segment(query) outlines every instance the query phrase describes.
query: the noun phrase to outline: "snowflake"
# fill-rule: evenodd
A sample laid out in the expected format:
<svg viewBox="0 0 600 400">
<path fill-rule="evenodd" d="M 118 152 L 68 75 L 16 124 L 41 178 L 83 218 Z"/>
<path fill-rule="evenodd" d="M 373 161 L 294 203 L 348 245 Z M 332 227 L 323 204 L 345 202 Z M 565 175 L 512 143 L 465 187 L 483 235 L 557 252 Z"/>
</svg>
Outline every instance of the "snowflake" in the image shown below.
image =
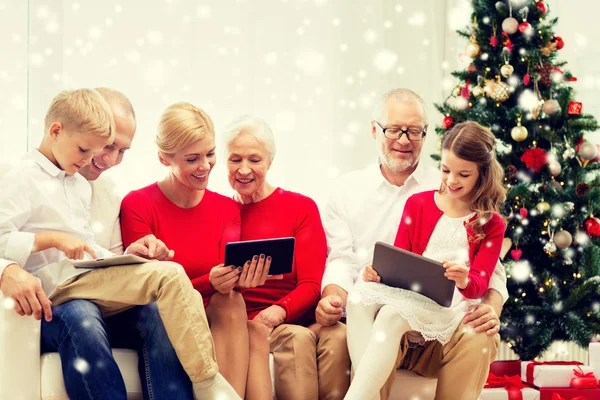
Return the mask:
<svg viewBox="0 0 600 400">
<path fill-rule="evenodd" d="M 408 20 L 408 24 L 413 26 L 417 26 L 421 27 L 425 25 L 426 21 L 426 15 L 422 12 L 415 12 Z"/>
<path fill-rule="evenodd" d="M 521 260 L 523 261 L 518 261 L 513 264 L 510 271 L 511 278 L 518 282 L 523 282 L 527 281 L 530 277 L 532 271 L 529 262 L 525 260 Z"/>
<path fill-rule="evenodd" d="M 300 69 L 307 74 L 315 75 L 320 74 L 323 70 L 325 66 L 325 59 L 324 55 L 313 49 L 308 48 L 300 51 L 296 54 L 295 61 L 296 66 Z"/>
<path fill-rule="evenodd" d="M 376 331 L 374 335 L 374 340 L 381 343 L 385 342 L 387 335 L 382 331 Z"/>
<path fill-rule="evenodd" d="M 81 358 L 76 358 L 74 361 L 74 368 L 79 372 L 82 374 L 86 374 L 88 373 L 90 369 L 90 364 L 89 366 L 88 362 Z"/>
</svg>

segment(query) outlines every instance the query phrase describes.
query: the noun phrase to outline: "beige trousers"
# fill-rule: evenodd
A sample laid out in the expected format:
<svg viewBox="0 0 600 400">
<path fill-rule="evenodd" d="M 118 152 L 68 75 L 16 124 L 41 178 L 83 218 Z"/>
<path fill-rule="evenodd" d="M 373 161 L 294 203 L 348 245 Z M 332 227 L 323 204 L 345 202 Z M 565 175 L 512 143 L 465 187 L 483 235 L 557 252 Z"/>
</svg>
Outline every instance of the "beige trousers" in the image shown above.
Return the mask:
<svg viewBox="0 0 600 400">
<path fill-rule="evenodd" d="M 270 337 L 270 345 L 274 360 L 275 382 L 275 390 L 278 399 L 291 400 L 342 400 L 348 389 L 350 382 L 349 370 L 350 362 L 346 340 L 346 325 L 339 323 L 329 327 L 323 327 L 315 323 L 307 328 L 299 325 L 283 324 L 275 328 Z"/>
<path fill-rule="evenodd" d="M 55 306 L 75 299 L 86 299 L 98 305 L 104 316 L 110 316 L 138 305 L 144 305 L 156 302 L 162 320 L 170 340 L 184 369 L 194 383 L 213 377 L 218 371 L 214 346 L 200 293 L 194 289 L 183 268 L 178 264 L 171 262 L 149 262 L 144 264 L 99 268 L 77 276 L 60 285 L 52 295 L 50 299 Z"/>
<path fill-rule="evenodd" d="M 491 362 L 495 360 L 500 339 L 498 334 L 490 337 L 484 333 L 475 333 L 471 327 L 461 323 L 449 342 L 444 347 L 438 342 L 428 342 L 426 346 L 414 348 L 408 348 L 407 335 L 403 336 L 398 357 L 396 363 L 396 368 L 406 369 L 426 377 L 438 378 L 435 400 L 474 400 L 478 398 L 487 379 Z M 388 400 L 394 380 L 396 371 L 394 369 L 390 375 L 380 394 L 382 400 Z"/>
</svg>

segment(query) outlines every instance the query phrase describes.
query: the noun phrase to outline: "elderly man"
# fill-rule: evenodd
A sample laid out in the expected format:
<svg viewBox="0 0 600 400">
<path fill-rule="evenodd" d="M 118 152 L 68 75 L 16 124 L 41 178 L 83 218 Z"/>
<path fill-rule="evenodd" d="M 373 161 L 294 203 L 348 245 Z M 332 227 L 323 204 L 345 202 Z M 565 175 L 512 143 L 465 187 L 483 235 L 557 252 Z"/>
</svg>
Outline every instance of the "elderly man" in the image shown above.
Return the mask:
<svg viewBox="0 0 600 400">
<path fill-rule="evenodd" d="M 135 307 L 111 317 L 104 318 L 95 304 L 86 300 L 75 300 L 51 308 L 49 300 L 36 279 L 18 265 L 4 260 L 0 260 L 0 289 L 5 296 L 14 298 L 16 311 L 21 315 L 32 315 L 39 320 L 44 313 L 41 332 L 41 352 L 59 352 L 61 359 L 65 386 L 70 399 L 126 399 L 125 384 L 111 351 L 111 347 L 124 347 L 137 350 L 139 355 L 139 372 L 145 398 L 170 399 L 192 399 L 192 385 L 171 344 L 155 304 Z M 98 244 L 116 254 L 123 254 L 119 217 L 120 201 L 109 179 L 100 175 L 105 171 L 121 162 L 125 152 L 130 148 L 136 129 L 136 120 L 132 104 L 123 94 L 113 89 L 99 88 L 100 92 L 112 109 L 116 127 L 115 141 L 94 155 L 91 163 L 79 171 L 92 185 L 91 223 Z M 132 244 L 127 253 L 160 260 L 169 260 L 173 254 L 159 241 L 150 235 Z"/>
<path fill-rule="evenodd" d="M 394 89 L 382 97 L 371 125 L 371 135 L 376 142 L 379 155 L 378 163 L 348 174 L 340 179 L 323 211 L 323 221 L 328 241 L 328 258 L 322 285 L 322 296 L 316 311 L 317 322 L 324 327 L 336 324 L 343 317 L 348 291 L 360 277 L 358 272 L 373 258 L 373 248 L 376 241 L 393 244 L 406 200 L 414 193 L 440 188 L 440 171 L 419 162 L 427 127 L 427 119 L 424 101 L 415 93 L 406 89 Z M 499 316 L 503 303 L 507 300 L 506 279 L 502 265 L 498 263 L 485 298 L 466 316 L 449 343 L 443 347 L 437 342 L 430 342 L 423 346 L 409 349 L 407 355 L 398 357 L 397 367 L 414 371 L 421 375 L 438 378 L 436 399 L 474 399 L 478 397 L 488 375 L 489 365 L 495 356 L 498 344 Z M 395 374 L 394 371 L 381 391 L 381 398 L 388 399 Z M 408 140 L 408 131 L 422 131 L 421 140 Z M 465 329 L 467 324 L 474 329 Z"/>
</svg>

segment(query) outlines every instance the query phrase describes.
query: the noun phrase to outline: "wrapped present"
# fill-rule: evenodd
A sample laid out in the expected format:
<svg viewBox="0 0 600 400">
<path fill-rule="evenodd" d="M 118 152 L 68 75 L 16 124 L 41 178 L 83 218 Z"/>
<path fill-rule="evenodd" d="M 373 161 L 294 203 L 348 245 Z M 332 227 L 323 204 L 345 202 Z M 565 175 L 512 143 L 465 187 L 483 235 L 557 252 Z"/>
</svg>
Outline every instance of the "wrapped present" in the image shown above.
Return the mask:
<svg viewBox="0 0 600 400">
<path fill-rule="evenodd" d="M 571 379 L 570 386 L 571 388 L 580 389 L 593 389 L 597 387 L 596 378 L 593 372 L 589 372 L 585 373 L 579 365 L 574 369 L 575 377 Z"/>
<path fill-rule="evenodd" d="M 507 360 L 505 361 L 495 361 L 491 363 L 490 368 L 490 372 L 497 376 L 501 376 L 506 375 L 508 376 L 519 375 L 521 374 L 521 360 Z"/>
<path fill-rule="evenodd" d="M 539 399 L 539 394 L 537 390 L 525 386 L 519 375 L 514 375 L 510 376 L 506 375 L 498 376 L 491 372 L 490 372 L 482 392 L 478 400 L 531 400 L 535 400 Z"/>
<path fill-rule="evenodd" d="M 562 388 L 570 388 L 571 379 L 575 376 L 573 368 L 580 365 L 583 373 L 595 372 L 594 368 L 589 366 L 585 366 L 580 362 L 567 362 L 563 361 L 549 362 L 530 361 L 521 363 L 521 376 L 523 381 L 536 387 L 541 388 L 545 387 Z"/>
<path fill-rule="evenodd" d="M 600 388 L 594 389 L 583 389 L 561 388 L 540 388 L 539 391 L 540 396 L 540 400 L 600 400 Z"/>
<path fill-rule="evenodd" d="M 588 365 L 595 368 L 596 372 L 600 373 L 600 341 L 596 341 L 589 344 L 588 361 Z"/>
</svg>

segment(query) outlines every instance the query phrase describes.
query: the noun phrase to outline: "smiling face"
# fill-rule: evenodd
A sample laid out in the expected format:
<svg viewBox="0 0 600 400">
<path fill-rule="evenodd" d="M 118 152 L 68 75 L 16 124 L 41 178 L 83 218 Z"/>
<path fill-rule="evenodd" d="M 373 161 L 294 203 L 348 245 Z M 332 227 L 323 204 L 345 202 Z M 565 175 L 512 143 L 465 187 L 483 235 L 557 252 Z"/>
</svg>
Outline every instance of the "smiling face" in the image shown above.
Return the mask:
<svg viewBox="0 0 600 400">
<path fill-rule="evenodd" d="M 214 135 L 208 134 L 172 155 L 163 155 L 159 154 L 159 158 L 162 164 L 170 167 L 172 175 L 184 186 L 191 190 L 204 190 L 207 186 L 210 173 L 216 162 Z"/>
<path fill-rule="evenodd" d="M 113 105 L 113 112 L 116 129 L 115 138 L 114 142 L 107 145 L 100 151 L 95 154 L 90 164 L 82 168 L 80 172 L 86 179 L 91 181 L 95 180 L 106 170 L 121 163 L 125 152 L 130 148 L 136 131 L 136 122 L 133 116 L 121 109 L 116 109 Z"/>
<path fill-rule="evenodd" d="M 240 196 L 253 196 L 264 187 L 266 180 L 266 176 L 271 164 L 271 156 L 267 149 L 265 144 L 252 135 L 247 133 L 242 133 L 229 143 L 228 150 L 228 179 L 231 186 Z"/>
<path fill-rule="evenodd" d="M 49 131 L 51 142 L 51 149 L 54 160 L 54 164 L 61 169 L 68 175 L 73 175 L 84 167 L 89 164 L 94 154 L 102 149 L 106 144 L 108 139 L 92 134 L 66 130 L 61 123 L 56 122 L 51 124 Z"/>
<path fill-rule="evenodd" d="M 385 137 L 382 128 L 399 129 L 423 129 L 425 126 L 423 111 L 420 104 L 415 101 L 400 101 L 392 97 L 387 100 L 380 119 L 372 122 L 372 135 L 376 139 L 381 163 L 394 172 L 400 172 L 409 171 L 415 168 L 418 163 L 423 141 L 410 141 L 405 134 L 398 140 L 389 139 Z"/>
<path fill-rule="evenodd" d="M 451 198 L 463 201 L 468 201 L 472 195 L 479 179 L 479 170 L 476 163 L 459 158 L 452 150 L 444 149 L 441 154 L 441 171 L 443 184 L 447 189 L 448 194 Z"/>
</svg>

